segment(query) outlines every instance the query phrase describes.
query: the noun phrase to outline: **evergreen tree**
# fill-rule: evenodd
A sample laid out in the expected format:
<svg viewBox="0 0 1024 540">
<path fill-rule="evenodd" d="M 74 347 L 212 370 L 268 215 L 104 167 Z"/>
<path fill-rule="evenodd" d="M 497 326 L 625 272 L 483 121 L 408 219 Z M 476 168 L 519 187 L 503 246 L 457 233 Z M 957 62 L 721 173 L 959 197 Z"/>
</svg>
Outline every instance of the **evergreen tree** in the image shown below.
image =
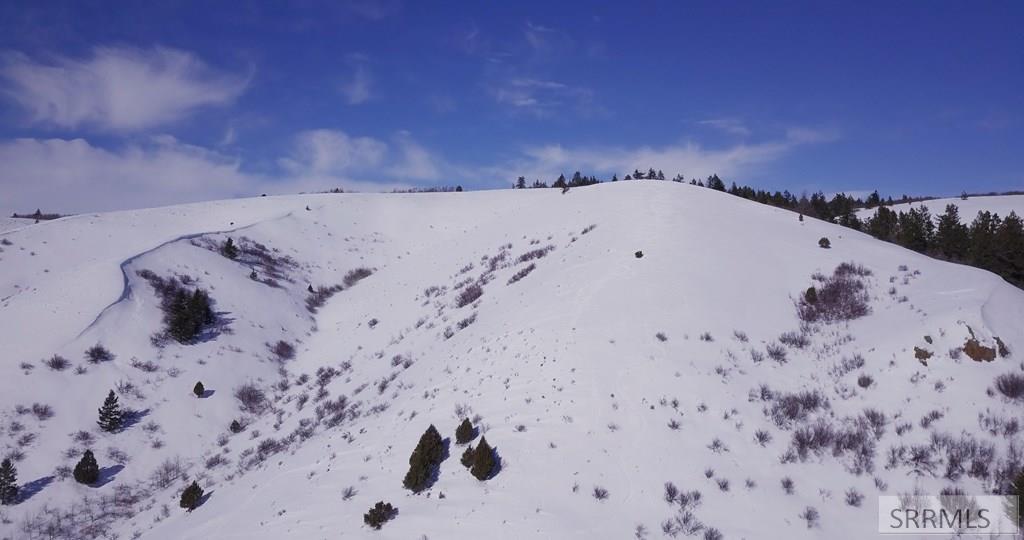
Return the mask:
<svg viewBox="0 0 1024 540">
<path fill-rule="evenodd" d="M 707 187 L 719 191 L 726 191 L 726 187 L 723 181 L 715 174 L 708 177 L 707 180 Z"/>
<path fill-rule="evenodd" d="M 471 423 L 468 418 L 465 418 L 457 428 L 455 433 L 456 437 L 456 444 L 465 444 L 471 441 L 475 435 L 475 431 Z"/>
<path fill-rule="evenodd" d="M 1003 220 L 996 234 L 995 241 L 997 266 L 992 270 L 1002 276 L 1010 282 L 1020 286 L 1024 285 L 1024 223 L 1013 210 Z"/>
<path fill-rule="evenodd" d="M 613 182 L 617 182 L 618 180 L 617 174 L 613 174 L 613 176 L 611 180 Z"/>
<path fill-rule="evenodd" d="M 816 304 L 818 299 L 816 290 L 813 286 L 808 288 L 805 292 L 804 297 L 806 304 Z"/>
<path fill-rule="evenodd" d="M 431 424 L 421 437 L 409 460 L 410 467 L 403 481 L 403 486 L 415 493 L 427 488 L 436 467 L 440 464 L 444 454 L 444 444 L 438 430 Z"/>
<path fill-rule="evenodd" d="M 898 218 L 895 212 L 883 206 L 879 206 L 874 216 L 866 221 L 866 231 L 876 238 L 886 241 L 895 241 L 896 232 L 898 224 Z"/>
<path fill-rule="evenodd" d="M 113 390 L 111 390 L 100 409 L 98 410 L 99 416 L 97 423 L 102 430 L 109 432 L 115 432 L 122 426 L 123 420 L 123 412 L 119 406 L 118 399 Z"/>
<path fill-rule="evenodd" d="M 970 227 L 970 245 L 968 255 L 970 264 L 981 268 L 990 269 L 995 267 L 996 241 L 996 235 L 1001 225 L 1001 220 L 998 215 L 987 211 L 980 211 Z"/>
<path fill-rule="evenodd" d="M 88 485 L 96 483 L 99 478 L 99 469 L 98 464 L 91 450 L 85 450 L 84 454 L 73 470 L 73 477 L 79 483 Z"/>
<path fill-rule="evenodd" d="M 556 181 L 552 184 L 552 187 L 557 188 L 565 188 L 567 185 L 566 180 L 563 174 L 560 174 L 560 175 Z"/>
<path fill-rule="evenodd" d="M 494 451 L 487 442 L 485 437 L 482 437 L 480 442 L 473 454 L 473 464 L 470 471 L 473 476 L 479 480 L 486 480 L 490 477 L 495 465 Z"/>
<path fill-rule="evenodd" d="M 458 192 L 463 192 L 463 189 L 461 185 L 457 185 L 455 191 Z"/>
<path fill-rule="evenodd" d="M 463 466 L 468 469 L 471 468 L 474 462 L 474 448 L 472 445 L 468 445 L 461 457 L 460 461 Z"/>
<path fill-rule="evenodd" d="M 827 249 L 831 248 L 830 241 L 827 237 L 824 237 L 820 238 L 818 243 L 820 248 Z"/>
<path fill-rule="evenodd" d="M 190 512 L 196 508 L 200 503 L 204 495 L 204 490 L 194 480 L 189 486 L 184 489 L 181 495 L 179 504 L 181 508 L 183 508 Z"/>
<path fill-rule="evenodd" d="M 202 329 L 215 321 L 215 316 L 212 310 L 210 298 L 203 289 L 195 289 L 191 294 L 185 290 L 177 290 L 168 310 L 168 332 L 170 336 L 180 343 L 188 343 L 201 333 Z"/>
<path fill-rule="evenodd" d="M 243 427 L 239 421 L 237 419 L 233 420 L 229 426 L 229 429 L 231 432 L 236 434 L 242 431 Z"/>
<path fill-rule="evenodd" d="M 870 209 L 880 205 L 881 201 L 879 194 L 877 190 L 874 190 L 868 197 L 865 202 L 867 208 Z"/>
<path fill-rule="evenodd" d="M 627 174 L 624 178 L 624 180 L 631 180 L 633 179 L 631 175 L 629 174 Z"/>
<path fill-rule="evenodd" d="M 17 482 L 17 471 L 10 459 L 5 458 L 0 465 L 0 504 L 5 505 L 9 505 L 17 502 L 19 489 Z"/>
<path fill-rule="evenodd" d="M 658 170 L 657 173 L 657 179 L 660 180 L 665 180 L 665 176 L 663 172 L 660 170 Z"/>
<path fill-rule="evenodd" d="M 896 237 L 897 243 L 909 249 L 923 253 L 927 252 L 932 242 L 934 230 L 934 223 L 926 206 L 922 205 L 917 208 L 912 208 L 906 212 L 899 212 L 898 217 L 898 228 Z"/>
<path fill-rule="evenodd" d="M 957 205 L 948 204 L 944 213 L 939 218 L 934 239 L 934 249 L 945 258 L 952 260 L 963 260 L 967 255 L 969 240 L 969 232 L 968 227 L 960 222 Z"/>
<path fill-rule="evenodd" d="M 521 176 L 519 176 L 515 184 L 515 188 L 518 189 L 525 189 L 526 187 L 526 181 L 525 177 Z"/>
<path fill-rule="evenodd" d="M 224 256 L 228 258 L 233 260 L 237 258 L 239 253 L 238 249 L 233 242 L 233 238 L 228 237 L 226 241 L 222 244 L 220 252 Z"/>
<path fill-rule="evenodd" d="M 653 168 L 649 168 L 646 178 L 648 179 L 652 179 L 652 180 L 656 179 L 656 173 L 654 169 Z"/>
<path fill-rule="evenodd" d="M 205 388 L 201 381 L 196 383 L 193 389 L 193 392 L 196 397 L 202 397 L 205 392 Z"/>
</svg>

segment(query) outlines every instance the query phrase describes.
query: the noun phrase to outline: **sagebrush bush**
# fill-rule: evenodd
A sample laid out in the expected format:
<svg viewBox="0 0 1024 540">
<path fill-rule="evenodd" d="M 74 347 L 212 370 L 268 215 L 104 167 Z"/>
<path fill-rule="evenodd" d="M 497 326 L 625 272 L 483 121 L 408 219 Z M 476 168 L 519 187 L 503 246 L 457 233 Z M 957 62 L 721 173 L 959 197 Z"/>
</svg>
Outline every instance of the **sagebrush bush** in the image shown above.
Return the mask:
<svg viewBox="0 0 1024 540">
<path fill-rule="evenodd" d="M 390 503 L 379 501 L 364 514 L 364 523 L 372 528 L 377 530 L 381 529 L 384 524 L 392 519 L 397 513 L 397 509 L 393 507 Z"/>
<path fill-rule="evenodd" d="M 91 363 L 96 364 L 103 362 L 114 360 L 114 355 L 101 344 L 97 344 L 86 350 L 85 355 L 87 361 Z"/>
<path fill-rule="evenodd" d="M 766 347 L 767 356 L 778 363 L 785 363 L 787 360 L 787 351 L 781 344 L 775 343 L 769 343 Z"/>
<path fill-rule="evenodd" d="M 345 287 L 351 287 L 357 283 L 373 274 L 374 270 L 366 267 L 362 267 L 351 270 L 344 276 L 343 282 Z"/>
<path fill-rule="evenodd" d="M 1024 398 L 1024 375 L 1014 372 L 998 375 L 995 380 L 995 386 L 998 391 L 1008 398 L 1013 399 L 1020 399 Z"/>
<path fill-rule="evenodd" d="M 771 418 L 779 427 L 787 427 L 806 420 L 809 414 L 828 407 L 828 400 L 816 390 L 774 395 L 773 402 L 768 411 Z"/>
<path fill-rule="evenodd" d="M 483 290 L 479 284 L 474 283 L 464 287 L 456 298 L 455 305 L 460 308 L 472 303 L 482 296 Z"/>
<path fill-rule="evenodd" d="M 70 367 L 71 363 L 65 358 L 59 355 L 53 355 L 50 359 L 43 360 L 43 364 L 55 371 L 62 371 Z"/>
<path fill-rule="evenodd" d="M 285 361 L 294 359 L 296 353 L 295 348 L 291 343 L 283 340 L 280 340 L 269 347 L 271 351 L 279 361 Z"/>
<path fill-rule="evenodd" d="M 327 301 L 330 297 L 344 289 L 341 285 L 334 285 L 332 286 L 319 286 L 314 289 L 310 286 L 309 294 L 306 299 L 305 303 L 308 311 L 315 314 Z"/>
<path fill-rule="evenodd" d="M 260 414 L 265 410 L 268 405 L 266 396 L 263 390 L 252 383 L 245 383 L 236 388 L 234 392 L 234 396 L 238 402 L 242 411 L 254 414 Z"/>
<path fill-rule="evenodd" d="M 861 277 L 871 275 L 869 271 L 851 263 L 842 263 L 831 276 L 824 279 L 816 290 L 813 302 L 808 301 L 806 292 L 797 302 L 797 310 L 800 320 L 807 322 L 827 322 L 851 320 L 867 315 L 870 311 L 868 304 L 869 296 Z"/>
</svg>

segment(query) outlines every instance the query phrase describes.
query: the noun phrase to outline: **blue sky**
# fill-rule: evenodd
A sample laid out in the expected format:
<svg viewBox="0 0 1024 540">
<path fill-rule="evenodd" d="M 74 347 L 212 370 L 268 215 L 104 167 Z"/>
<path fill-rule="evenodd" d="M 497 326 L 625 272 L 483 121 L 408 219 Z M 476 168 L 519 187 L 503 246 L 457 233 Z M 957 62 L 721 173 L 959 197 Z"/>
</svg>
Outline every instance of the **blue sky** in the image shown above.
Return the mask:
<svg viewBox="0 0 1024 540">
<path fill-rule="evenodd" d="M 328 189 L 389 190 L 395 187 L 459 184 L 472 188 L 506 187 L 519 175 L 546 180 L 578 170 L 603 177 L 649 167 L 697 178 L 717 173 L 729 181 L 776 189 L 925 194 L 1024 189 L 1024 4 L 1017 2 L 635 2 L 622 4 L 569 2 L 405 2 L 400 0 L 306 1 L 294 4 L 168 2 L 156 7 L 144 2 L 4 2 L 0 12 L 0 211 L 48 209 L 69 212 L 149 206 L 232 196 Z"/>
</svg>

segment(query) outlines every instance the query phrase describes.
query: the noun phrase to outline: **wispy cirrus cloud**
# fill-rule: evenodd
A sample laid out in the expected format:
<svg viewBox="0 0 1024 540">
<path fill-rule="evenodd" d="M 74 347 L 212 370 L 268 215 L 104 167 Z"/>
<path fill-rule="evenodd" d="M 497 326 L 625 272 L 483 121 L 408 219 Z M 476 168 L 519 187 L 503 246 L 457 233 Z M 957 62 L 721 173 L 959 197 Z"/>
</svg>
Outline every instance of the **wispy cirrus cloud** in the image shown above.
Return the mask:
<svg viewBox="0 0 1024 540">
<path fill-rule="evenodd" d="M 743 121 L 736 118 L 726 117 L 724 118 L 715 118 L 698 121 L 699 125 L 710 127 L 728 134 L 741 137 L 746 137 L 752 134 L 751 130 L 747 127 Z"/>
<path fill-rule="evenodd" d="M 201 107 L 230 105 L 246 88 L 249 77 L 212 68 L 194 54 L 171 48 L 95 47 L 87 57 L 78 58 L 55 56 L 42 59 L 33 58 L 21 53 L 7 53 L 0 57 L 0 93 L 23 109 L 34 123 L 65 129 L 88 128 L 103 131 L 136 131 L 175 123 Z"/>
<path fill-rule="evenodd" d="M 499 104 L 507 106 L 514 112 L 525 112 L 538 117 L 547 117 L 566 110 L 585 115 L 596 112 L 593 91 L 588 88 L 570 85 L 556 81 L 524 77 L 513 77 L 489 88 L 493 99 Z"/>
<path fill-rule="evenodd" d="M 369 60 L 365 55 L 354 54 L 348 56 L 348 62 L 351 67 L 351 74 L 347 81 L 341 84 L 340 89 L 346 100 L 349 105 L 358 105 L 368 102 L 372 97 L 373 78 L 368 65 Z"/>
</svg>

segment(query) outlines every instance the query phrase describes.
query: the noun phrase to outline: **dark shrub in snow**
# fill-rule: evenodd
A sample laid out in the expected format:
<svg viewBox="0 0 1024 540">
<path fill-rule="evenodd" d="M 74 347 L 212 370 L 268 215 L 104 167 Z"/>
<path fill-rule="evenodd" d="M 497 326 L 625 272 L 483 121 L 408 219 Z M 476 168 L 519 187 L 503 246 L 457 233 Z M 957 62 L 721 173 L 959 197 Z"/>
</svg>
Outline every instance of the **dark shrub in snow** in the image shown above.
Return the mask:
<svg viewBox="0 0 1024 540">
<path fill-rule="evenodd" d="M 4 459 L 0 465 L 0 504 L 5 505 L 9 505 L 17 502 L 19 489 L 17 482 L 17 471 L 10 459 Z"/>
<path fill-rule="evenodd" d="M 361 268 L 357 268 L 350 271 L 344 276 L 343 282 L 346 287 L 350 287 L 373 274 L 373 269 L 362 267 Z"/>
<path fill-rule="evenodd" d="M 43 361 L 44 365 L 55 371 L 62 371 L 68 368 L 72 364 L 67 359 L 59 355 L 55 355 L 50 358 Z"/>
<path fill-rule="evenodd" d="M 386 503 L 379 501 L 376 505 L 370 508 L 364 516 L 364 523 L 373 528 L 379 530 L 386 522 L 391 520 L 398 512 L 390 503 Z"/>
<path fill-rule="evenodd" d="M 818 243 L 819 247 L 826 249 L 830 248 L 830 241 L 827 237 L 824 237 L 820 238 Z"/>
<path fill-rule="evenodd" d="M 205 388 L 202 382 L 197 382 L 193 388 L 193 392 L 196 397 L 202 397 L 205 392 Z"/>
<path fill-rule="evenodd" d="M 253 383 L 246 383 L 236 388 L 234 394 L 239 403 L 240 407 L 243 411 L 255 414 L 259 414 L 263 412 L 267 405 L 267 400 L 263 391 Z"/>
<path fill-rule="evenodd" d="M 85 356 L 88 362 L 95 364 L 102 362 L 113 360 L 114 355 L 100 344 L 96 344 L 85 351 Z"/>
<path fill-rule="evenodd" d="M 1019 399 L 1024 398 L 1024 375 L 1012 372 L 997 376 L 995 380 L 996 389 L 1005 396 L 1012 399 Z"/>
<path fill-rule="evenodd" d="M 804 391 L 786 394 L 777 394 L 770 408 L 769 414 L 777 426 L 786 427 L 805 420 L 809 414 L 828 407 L 828 402 L 819 392 L 815 391 Z"/>
<path fill-rule="evenodd" d="M 849 267 L 858 268 L 850 263 L 845 263 L 837 268 L 833 275 L 824 279 L 816 291 L 813 302 L 808 301 L 806 292 L 797 303 L 798 316 L 803 322 L 825 322 L 851 320 L 868 314 L 870 310 L 868 306 L 869 296 L 863 281 L 859 278 L 863 275 L 856 270 L 849 270 Z"/>
<path fill-rule="evenodd" d="M 99 477 L 99 468 L 94 456 L 90 450 L 86 450 L 74 469 L 73 474 L 74 479 L 79 483 L 84 484 L 92 484 L 98 481 Z"/>
<path fill-rule="evenodd" d="M 196 481 L 193 481 L 189 486 L 184 489 L 181 495 L 179 505 L 187 511 L 190 512 L 196 508 L 200 503 L 204 495 L 203 489 L 198 485 Z"/>
<path fill-rule="evenodd" d="M 329 287 L 319 286 L 314 289 L 310 285 L 309 295 L 307 296 L 306 303 L 307 310 L 315 314 L 319 308 L 323 306 L 330 297 L 344 289 L 339 285 L 334 285 Z"/>
<path fill-rule="evenodd" d="M 295 356 L 295 349 L 293 345 L 288 342 L 280 340 L 270 347 L 271 352 L 281 361 L 292 360 Z"/>
<path fill-rule="evenodd" d="M 473 283 L 463 288 L 456 298 L 455 305 L 460 308 L 472 303 L 482 296 L 483 292 L 482 288 L 479 284 Z"/>
</svg>

